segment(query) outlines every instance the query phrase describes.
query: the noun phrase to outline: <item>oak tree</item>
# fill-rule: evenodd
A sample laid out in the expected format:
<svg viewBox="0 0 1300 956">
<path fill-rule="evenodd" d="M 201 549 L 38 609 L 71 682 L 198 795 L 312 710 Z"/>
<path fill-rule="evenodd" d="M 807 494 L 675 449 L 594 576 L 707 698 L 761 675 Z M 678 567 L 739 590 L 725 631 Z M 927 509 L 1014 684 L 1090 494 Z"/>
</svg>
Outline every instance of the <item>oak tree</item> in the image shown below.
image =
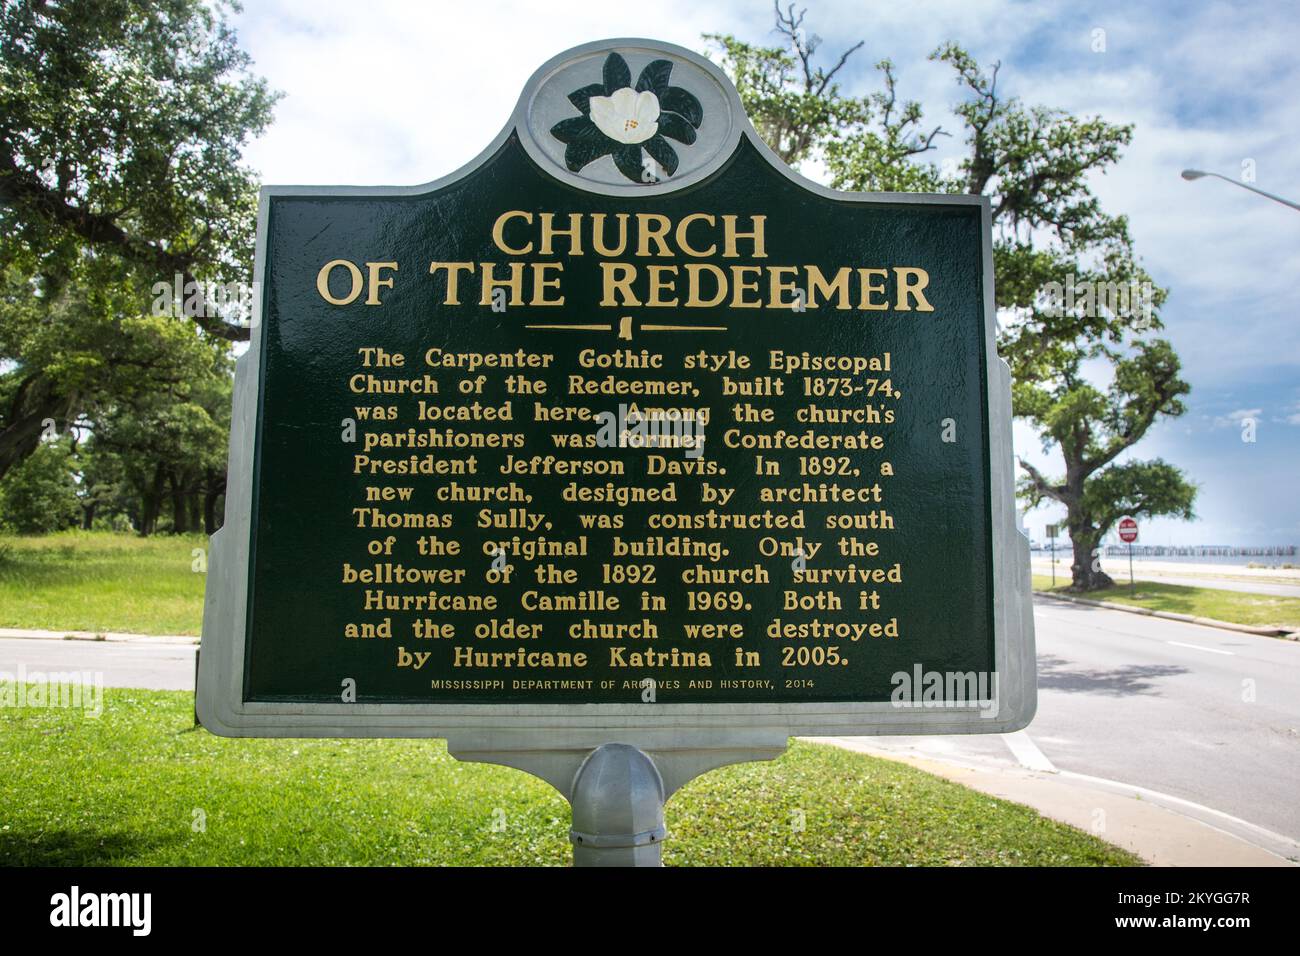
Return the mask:
<svg viewBox="0 0 1300 956">
<path fill-rule="evenodd" d="M 1102 539 L 1120 515 L 1192 517 L 1196 489 L 1176 467 L 1162 461 L 1137 461 L 1126 456 L 1159 418 L 1182 415 L 1187 388 L 1173 347 L 1162 337 L 1159 308 L 1167 296 L 1143 269 L 1135 253 L 1126 217 L 1104 211 L 1089 182 L 1117 162 L 1133 128 L 1042 106 L 1029 106 L 999 89 L 1000 63 L 986 69 L 954 42 L 941 45 L 930 57 L 952 69 L 960 95 L 953 107 L 964 143 L 960 156 L 936 164 L 932 155 L 949 131 L 926 122 L 922 104 L 899 96 L 895 67 L 889 59 L 879 60 L 880 89 L 859 98 L 845 94 L 834 80 L 861 43 L 846 50 L 828 70 L 814 63 L 820 40 L 803 32 L 804 13 L 776 4 L 776 30 L 781 46 L 757 46 L 728 35 L 710 35 L 761 135 L 782 158 L 794 165 L 816 157 L 827 167 L 833 187 L 847 190 L 963 193 L 988 197 L 992 213 L 999 352 L 1013 370 L 1013 413 L 1030 423 L 1062 460 L 1062 474 L 1050 477 L 1021 458 L 1020 494 L 1031 507 L 1049 498 L 1064 506 L 1073 545 L 1072 588 L 1086 591 L 1110 585 L 1096 557 Z"/>
</svg>

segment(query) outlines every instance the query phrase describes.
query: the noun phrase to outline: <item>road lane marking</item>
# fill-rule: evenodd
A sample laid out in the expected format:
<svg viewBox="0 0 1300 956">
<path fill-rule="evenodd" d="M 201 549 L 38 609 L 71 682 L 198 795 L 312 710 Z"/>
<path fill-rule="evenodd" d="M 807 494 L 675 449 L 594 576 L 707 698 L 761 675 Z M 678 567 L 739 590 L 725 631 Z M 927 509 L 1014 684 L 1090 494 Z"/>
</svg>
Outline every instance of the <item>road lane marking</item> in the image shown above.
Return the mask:
<svg viewBox="0 0 1300 956">
<path fill-rule="evenodd" d="M 1235 652 L 1212 648 L 1199 645 L 1170 640 L 1166 640 L 1167 644 L 1229 656 L 1235 656 Z"/>
<path fill-rule="evenodd" d="M 1054 773 L 1058 770 L 1030 738 L 1025 731 L 1021 730 L 1013 733 L 1001 735 L 1003 740 L 1019 764 L 1028 769 Z"/>
</svg>

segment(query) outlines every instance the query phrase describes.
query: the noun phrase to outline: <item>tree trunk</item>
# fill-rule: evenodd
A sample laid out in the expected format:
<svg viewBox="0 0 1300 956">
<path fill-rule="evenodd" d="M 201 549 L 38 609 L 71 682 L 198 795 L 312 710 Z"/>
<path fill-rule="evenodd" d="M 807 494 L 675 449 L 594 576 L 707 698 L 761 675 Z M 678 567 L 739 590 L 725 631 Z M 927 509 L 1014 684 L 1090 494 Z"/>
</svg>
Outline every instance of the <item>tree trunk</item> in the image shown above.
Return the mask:
<svg viewBox="0 0 1300 956">
<path fill-rule="evenodd" d="M 174 471 L 170 478 L 173 521 L 172 534 L 185 534 L 189 529 L 187 499 L 180 481 Z"/>
<path fill-rule="evenodd" d="M 1114 582 L 1105 572 L 1101 570 L 1099 557 L 1093 557 L 1100 544 L 1100 535 L 1097 529 L 1084 521 L 1068 525 L 1073 549 L 1072 580 L 1070 591 L 1079 592 L 1095 591 L 1113 586 Z"/>
<path fill-rule="evenodd" d="M 210 536 L 216 532 L 224 521 L 224 503 L 222 499 L 226 486 L 226 479 L 224 473 L 220 473 L 209 470 L 205 475 L 203 509 L 205 533 Z M 222 502 L 222 508 L 218 510 L 218 502 Z"/>
<path fill-rule="evenodd" d="M 221 492 L 210 490 L 204 494 L 203 512 L 204 532 L 210 536 L 218 530 L 217 504 Z"/>
<path fill-rule="evenodd" d="M 156 529 L 158 516 L 161 511 L 166 474 L 163 466 L 160 462 L 155 468 L 154 477 L 150 487 L 142 496 L 141 522 L 139 532 L 141 536 L 150 536 Z"/>
<path fill-rule="evenodd" d="M 0 479 L 12 468 L 24 460 L 38 447 L 48 420 L 65 427 L 78 404 L 78 394 L 60 395 L 44 375 L 37 373 L 30 376 L 19 385 L 6 413 L 0 413 Z"/>
<path fill-rule="evenodd" d="M 92 501 L 82 507 L 83 513 L 81 526 L 83 530 L 91 530 L 93 523 L 95 513 L 97 509 L 97 502 Z"/>
</svg>

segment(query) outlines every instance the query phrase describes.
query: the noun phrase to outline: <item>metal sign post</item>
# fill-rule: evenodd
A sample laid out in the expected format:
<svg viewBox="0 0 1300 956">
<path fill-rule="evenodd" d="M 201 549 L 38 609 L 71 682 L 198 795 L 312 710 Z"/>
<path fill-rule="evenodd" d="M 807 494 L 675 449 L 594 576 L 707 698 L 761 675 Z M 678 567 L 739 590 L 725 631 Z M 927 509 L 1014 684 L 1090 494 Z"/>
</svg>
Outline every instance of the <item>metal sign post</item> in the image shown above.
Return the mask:
<svg viewBox="0 0 1300 956">
<path fill-rule="evenodd" d="M 1055 541 L 1057 534 L 1058 526 L 1055 524 L 1048 524 L 1046 530 L 1050 543 L 1051 565 L 1051 588 L 1054 590 L 1056 586 L 1055 563 Z"/>
<path fill-rule="evenodd" d="M 1118 527 L 1118 533 L 1122 541 L 1127 543 L 1128 547 L 1130 578 L 1130 592 L 1132 598 L 1136 596 L 1133 568 L 1133 544 L 1138 538 L 1138 524 L 1134 518 L 1126 516 L 1120 520 Z"/>
</svg>

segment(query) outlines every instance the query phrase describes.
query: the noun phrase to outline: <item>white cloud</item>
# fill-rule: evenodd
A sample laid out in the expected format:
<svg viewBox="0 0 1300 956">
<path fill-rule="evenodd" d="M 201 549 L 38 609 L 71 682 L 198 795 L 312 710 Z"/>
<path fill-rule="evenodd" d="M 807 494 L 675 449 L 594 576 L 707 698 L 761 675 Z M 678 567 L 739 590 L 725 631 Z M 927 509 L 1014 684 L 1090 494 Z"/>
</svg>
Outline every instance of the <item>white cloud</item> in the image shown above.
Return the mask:
<svg viewBox="0 0 1300 956">
<path fill-rule="evenodd" d="M 1263 408 L 1254 408 L 1250 409 L 1238 409 L 1221 416 L 1216 417 L 1214 421 L 1214 427 L 1223 428 L 1238 425 L 1247 419 L 1257 421 L 1263 413 Z"/>
<path fill-rule="evenodd" d="M 1284 424 L 1294 426 L 1300 426 L 1300 403 L 1295 403 L 1289 412 L 1285 413 L 1279 418 L 1275 418 L 1274 421 Z"/>
</svg>

